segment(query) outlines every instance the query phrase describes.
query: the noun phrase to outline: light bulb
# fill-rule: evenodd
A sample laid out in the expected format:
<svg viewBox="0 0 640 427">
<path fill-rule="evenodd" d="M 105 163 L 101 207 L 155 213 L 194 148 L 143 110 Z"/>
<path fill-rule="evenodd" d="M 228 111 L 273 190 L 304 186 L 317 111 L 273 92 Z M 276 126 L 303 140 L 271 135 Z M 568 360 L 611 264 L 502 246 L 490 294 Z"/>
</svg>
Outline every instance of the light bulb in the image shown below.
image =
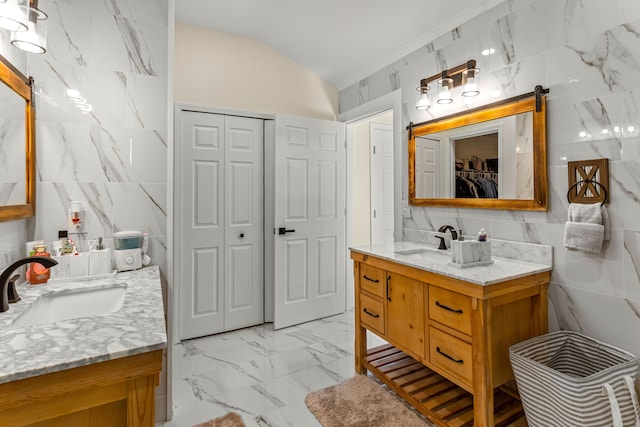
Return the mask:
<svg viewBox="0 0 640 427">
<path fill-rule="evenodd" d="M 416 104 L 416 109 L 421 110 L 427 110 L 431 108 L 430 102 L 426 93 L 422 93 L 424 94 L 421 94 Z"/>
<path fill-rule="evenodd" d="M 480 94 L 477 83 L 475 81 L 475 77 L 469 76 L 468 75 L 466 83 L 463 89 L 462 96 L 467 97 L 474 97 Z"/>
</svg>

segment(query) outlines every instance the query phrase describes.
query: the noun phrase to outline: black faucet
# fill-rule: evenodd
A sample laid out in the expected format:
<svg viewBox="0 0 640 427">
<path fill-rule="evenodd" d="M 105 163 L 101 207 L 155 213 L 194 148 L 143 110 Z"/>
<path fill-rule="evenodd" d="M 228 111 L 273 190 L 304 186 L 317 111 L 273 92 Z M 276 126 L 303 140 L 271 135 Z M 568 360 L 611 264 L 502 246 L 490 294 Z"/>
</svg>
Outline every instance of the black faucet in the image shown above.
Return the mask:
<svg viewBox="0 0 640 427">
<path fill-rule="evenodd" d="M 441 233 L 445 233 L 450 230 L 452 240 L 456 240 L 458 237 L 458 235 L 454 227 L 450 225 L 444 225 L 440 227 L 438 231 Z M 440 244 L 438 248 L 438 249 L 442 250 L 446 250 L 447 248 L 445 242 L 445 237 L 443 236 L 435 236 L 440 239 Z"/>
<path fill-rule="evenodd" d="M 10 277 L 17 268 L 25 264 L 34 262 L 42 265 L 46 268 L 50 268 L 58 264 L 58 262 L 48 257 L 33 256 L 20 259 L 9 266 L 0 275 L 0 312 L 6 312 L 9 308 L 9 302 L 17 302 L 20 298 L 15 287 L 15 283 L 19 276 L 15 275 Z"/>
</svg>

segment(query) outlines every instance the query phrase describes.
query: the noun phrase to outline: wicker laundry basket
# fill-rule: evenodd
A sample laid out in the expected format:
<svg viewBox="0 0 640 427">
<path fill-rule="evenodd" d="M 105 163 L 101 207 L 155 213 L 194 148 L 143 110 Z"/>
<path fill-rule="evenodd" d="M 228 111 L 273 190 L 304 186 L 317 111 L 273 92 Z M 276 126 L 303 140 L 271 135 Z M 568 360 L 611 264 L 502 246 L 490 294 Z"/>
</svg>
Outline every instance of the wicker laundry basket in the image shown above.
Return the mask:
<svg viewBox="0 0 640 427">
<path fill-rule="evenodd" d="M 634 385 L 639 362 L 633 354 L 578 333 L 567 331 L 560 331 L 536 337 L 511 346 L 509 351 L 511 363 L 529 427 L 602 427 L 606 426 L 625 427 L 633 427 L 640 426 L 640 410 Z"/>
</svg>

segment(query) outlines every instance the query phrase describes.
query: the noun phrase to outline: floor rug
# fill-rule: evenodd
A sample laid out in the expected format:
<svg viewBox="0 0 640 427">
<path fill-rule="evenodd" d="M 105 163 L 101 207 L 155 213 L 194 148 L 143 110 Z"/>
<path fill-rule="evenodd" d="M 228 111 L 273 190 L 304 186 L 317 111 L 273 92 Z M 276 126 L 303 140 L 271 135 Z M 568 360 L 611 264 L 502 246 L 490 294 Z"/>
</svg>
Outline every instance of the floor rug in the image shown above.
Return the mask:
<svg viewBox="0 0 640 427">
<path fill-rule="evenodd" d="M 382 385 L 363 375 L 357 375 L 341 383 L 313 392 L 306 396 L 305 403 L 321 424 L 325 427 L 368 426 L 401 427 L 423 427 L 431 425 L 406 406 L 401 400 L 384 389 Z"/>
<path fill-rule="evenodd" d="M 193 427 L 246 427 L 240 415 L 234 412 L 230 412 L 224 416 L 199 424 Z"/>
</svg>

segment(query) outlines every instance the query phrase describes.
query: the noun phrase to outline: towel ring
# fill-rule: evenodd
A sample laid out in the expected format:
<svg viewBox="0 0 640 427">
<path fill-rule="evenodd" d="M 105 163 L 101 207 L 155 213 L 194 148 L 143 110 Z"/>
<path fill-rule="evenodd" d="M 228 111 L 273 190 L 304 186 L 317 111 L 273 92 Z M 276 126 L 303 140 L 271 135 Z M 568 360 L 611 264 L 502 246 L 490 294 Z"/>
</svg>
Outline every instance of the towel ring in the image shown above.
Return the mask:
<svg viewBox="0 0 640 427">
<path fill-rule="evenodd" d="M 570 186 L 567 192 L 567 199 L 569 203 L 573 203 L 572 202 L 570 198 L 571 191 L 575 188 L 580 184 L 584 183 L 591 184 L 597 184 L 602 190 L 604 197 L 603 201 L 600 203 L 603 205 L 607 202 L 608 198 L 608 192 L 605 186 L 600 183 L 600 182 L 593 180 L 588 179 L 586 180 L 581 180 L 576 182 Z"/>
</svg>

